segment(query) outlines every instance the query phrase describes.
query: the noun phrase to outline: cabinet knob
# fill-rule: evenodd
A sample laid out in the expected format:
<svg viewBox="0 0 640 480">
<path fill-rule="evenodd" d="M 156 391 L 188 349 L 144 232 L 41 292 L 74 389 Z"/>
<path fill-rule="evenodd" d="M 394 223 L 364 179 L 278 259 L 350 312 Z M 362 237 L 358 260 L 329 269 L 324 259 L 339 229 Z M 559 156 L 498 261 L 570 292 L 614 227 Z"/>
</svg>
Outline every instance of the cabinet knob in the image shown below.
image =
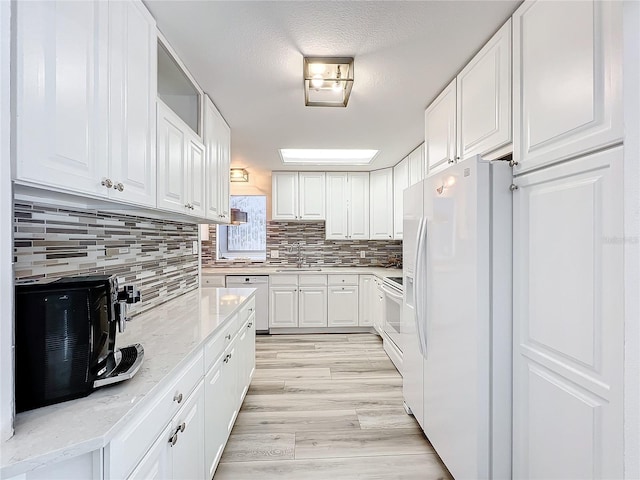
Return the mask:
<svg viewBox="0 0 640 480">
<path fill-rule="evenodd" d="M 448 159 L 448 162 L 446 163 L 451 164 L 455 163 L 455 159 Z"/>
<path fill-rule="evenodd" d="M 119 183 L 115 184 L 113 188 L 119 191 L 119 192 L 123 192 L 124 190 L 124 185 L 122 183 L 118 182 Z"/>
<path fill-rule="evenodd" d="M 228 356 L 227 354 L 223 360 L 224 363 L 228 363 L 230 358 L 230 354 L 228 354 Z"/>
<path fill-rule="evenodd" d="M 232 339 L 231 338 L 231 334 L 228 334 L 224 337 L 228 340 Z"/>
<path fill-rule="evenodd" d="M 179 430 L 180 428 L 180 432 L 184 432 L 186 428 L 186 422 L 184 422 L 180 425 Z"/>
<path fill-rule="evenodd" d="M 170 443 L 172 447 L 177 443 L 177 433 L 174 433 L 169 439 L 169 443 Z"/>
<path fill-rule="evenodd" d="M 107 188 L 111 188 L 113 187 L 113 183 L 111 179 L 107 178 L 102 180 L 101 185 L 106 187 Z"/>
<path fill-rule="evenodd" d="M 173 400 L 177 402 L 179 405 L 182 402 L 183 398 L 183 394 L 181 393 L 176 393 L 174 396 Z"/>
<path fill-rule="evenodd" d="M 250 322 L 249 324 L 248 322 L 247 328 L 251 328 L 252 326 L 252 322 Z"/>
<path fill-rule="evenodd" d="M 511 184 L 509 188 L 511 192 L 518 190 L 519 186 L 515 184 Z"/>
</svg>

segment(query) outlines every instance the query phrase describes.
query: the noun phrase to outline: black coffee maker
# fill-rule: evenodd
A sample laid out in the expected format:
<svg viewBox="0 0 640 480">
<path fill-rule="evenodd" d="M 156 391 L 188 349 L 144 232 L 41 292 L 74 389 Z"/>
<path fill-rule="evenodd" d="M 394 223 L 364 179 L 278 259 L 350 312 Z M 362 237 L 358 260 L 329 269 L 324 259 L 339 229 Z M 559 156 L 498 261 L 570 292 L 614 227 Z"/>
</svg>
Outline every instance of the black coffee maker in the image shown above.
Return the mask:
<svg viewBox="0 0 640 480">
<path fill-rule="evenodd" d="M 86 396 L 96 388 L 131 378 L 141 366 L 144 354 L 142 346 L 138 344 L 115 350 L 116 326 L 123 332 L 127 319 L 127 305 L 140 301 L 140 293 L 132 286 L 119 287 L 115 276 L 93 275 L 71 277 L 20 284 L 15 286 L 15 380 L 16 410 L 19 412 Z"/>
</svg>

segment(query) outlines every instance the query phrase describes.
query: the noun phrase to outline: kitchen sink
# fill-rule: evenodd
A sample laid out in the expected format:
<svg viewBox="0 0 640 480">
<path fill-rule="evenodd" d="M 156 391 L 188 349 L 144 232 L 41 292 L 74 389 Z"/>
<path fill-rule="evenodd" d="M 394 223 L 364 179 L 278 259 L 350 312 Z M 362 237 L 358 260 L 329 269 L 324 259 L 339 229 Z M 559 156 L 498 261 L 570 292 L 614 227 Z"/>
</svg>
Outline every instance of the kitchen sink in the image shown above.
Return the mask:
<svg viewBox="0 0 640 480">
<path fill-rule="evenodd" d="M 303 272 L 319 272 L 323 270 L 320 268 L 310 268 L 300 267 L 302 268 L 297 268 L 277 269 L 276 272 L 279 273 L 284 273 Z"/>
</svg>

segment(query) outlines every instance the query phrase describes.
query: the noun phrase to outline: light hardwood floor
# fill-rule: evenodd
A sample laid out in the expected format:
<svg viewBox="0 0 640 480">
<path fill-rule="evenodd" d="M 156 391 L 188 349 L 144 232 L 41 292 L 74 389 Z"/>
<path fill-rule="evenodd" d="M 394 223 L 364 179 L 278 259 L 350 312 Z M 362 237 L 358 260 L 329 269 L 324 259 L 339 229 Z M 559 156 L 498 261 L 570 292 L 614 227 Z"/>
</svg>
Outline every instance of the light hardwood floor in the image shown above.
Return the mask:
<svg viewBox="0 0 640 480">
<path fill-rule="evenodd" d="M 300 480 L 447 479 L 451 478 L 413 417 L 406 414 L 402 405 L 402 379 L 384 352 L 380 338 L 371 334 L 317 334 L 313 335 L 288 335 L 258 336 L 256 344 L 256 372 L 214 478 L 218 480 Z"/>
</svg>

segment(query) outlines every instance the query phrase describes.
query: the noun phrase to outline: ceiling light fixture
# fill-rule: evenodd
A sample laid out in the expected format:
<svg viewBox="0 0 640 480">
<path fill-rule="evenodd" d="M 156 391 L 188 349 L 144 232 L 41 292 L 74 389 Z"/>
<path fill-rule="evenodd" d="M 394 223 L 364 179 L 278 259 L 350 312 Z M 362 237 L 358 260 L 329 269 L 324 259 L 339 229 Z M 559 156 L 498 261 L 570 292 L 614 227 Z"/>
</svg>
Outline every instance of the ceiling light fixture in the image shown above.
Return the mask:
<svg viewBox="0 0 640 480">
<path fill-rule="evenodd" d="M 305 102 L 305 106 L 317 106 L 346 107 L 351 93 L 354 79 L 354 59 L 350 57 L 304 57 L 303 67 Z"/>
<path fill-rule="evenodd" d="M 369 165 L 378 153 L 378 150 L 364 149 L 280 149 L 279 151 L 283 164 L 288 165 Z"/>
<path fill-rule="evenodd" d="M 246 169 L 242 168 L 231 168 L 230 171 L 230 181 L 233 182 L 248 182 L 249 180 L 248 172 Z"/>
</svg>

